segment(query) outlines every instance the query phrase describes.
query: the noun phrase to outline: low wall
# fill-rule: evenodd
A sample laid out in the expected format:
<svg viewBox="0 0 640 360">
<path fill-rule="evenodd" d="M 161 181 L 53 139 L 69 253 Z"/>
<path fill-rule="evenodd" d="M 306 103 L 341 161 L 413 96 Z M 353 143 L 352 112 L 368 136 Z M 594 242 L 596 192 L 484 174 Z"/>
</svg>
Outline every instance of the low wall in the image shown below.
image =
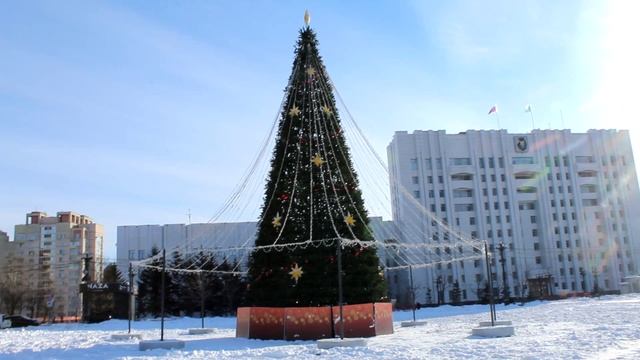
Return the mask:
<svg viewBox="0 0 640 360">
<path fill-rule="evenodd" d="M 284 308 L 268 307 L 238 307 L 237 316 L 236 337 L 260 339 L 311 340 L 338 337 L 340 332 L 339 306 L 325 306 L 323 307 L 288 307 Z M 343 305 L 344 327 L 344 337 L 369 337 L 393 333 L 392 307 L 390 303 L 367 303 L 367 304 Z"/>
</svg>

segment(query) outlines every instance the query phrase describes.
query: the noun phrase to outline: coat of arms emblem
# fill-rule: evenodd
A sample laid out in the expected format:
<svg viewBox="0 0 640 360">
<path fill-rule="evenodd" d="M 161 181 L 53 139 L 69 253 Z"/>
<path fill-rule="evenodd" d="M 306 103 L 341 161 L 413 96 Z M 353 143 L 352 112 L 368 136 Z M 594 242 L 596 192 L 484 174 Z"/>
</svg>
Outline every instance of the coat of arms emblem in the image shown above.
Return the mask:
<svg viewBox="0 0 640 360">
<path fill-rule="evenodd" d="M 528 142 L 526 137 L 524 136 L 514 137 L 515 148 L 516 152 L 523 153 L 528 151 Z"/>
</svg>

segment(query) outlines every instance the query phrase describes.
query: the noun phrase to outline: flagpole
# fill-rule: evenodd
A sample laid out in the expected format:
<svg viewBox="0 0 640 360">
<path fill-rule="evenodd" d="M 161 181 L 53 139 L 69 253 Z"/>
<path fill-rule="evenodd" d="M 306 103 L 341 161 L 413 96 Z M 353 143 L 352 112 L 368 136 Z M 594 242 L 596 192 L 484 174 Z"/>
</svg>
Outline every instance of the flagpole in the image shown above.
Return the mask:
<svg viewBox="0 0 640 360">
<path fill-rule="evenodd" d="M 498 111 L 497 112 L 496 110 L 495 115 L 496 113 L 497 125 L 499 131 L 501 127 L 500 125 L 500 121 L 498 113 Z"/>
<path fill-rule="evenodd" d="M 531 115 L 532 127 L 532 132 L 535 128 L 535 124 L 534 121 L 533 110 L 531 109 L 529 109 L 530 117 Z"/>
</svg>

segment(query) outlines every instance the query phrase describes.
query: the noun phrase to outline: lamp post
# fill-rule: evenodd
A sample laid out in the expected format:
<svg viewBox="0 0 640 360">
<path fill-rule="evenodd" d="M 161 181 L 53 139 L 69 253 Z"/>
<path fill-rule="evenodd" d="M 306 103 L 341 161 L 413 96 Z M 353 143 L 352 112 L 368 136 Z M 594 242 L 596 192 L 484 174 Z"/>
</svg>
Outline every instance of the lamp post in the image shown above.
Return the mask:
<svg viewBox="0 0 640 360">
<path fill-rule="evenodd" d="M 500 256 L 500 260 L 499 260 L 501 264 L 503 281 L 503 300 L 505 304 L 507 304 L 510 296 L 509 291 L 507 278 L 506 265 L 506 260 L 504 254 L 505 248 L 506 248 L 503 242 L 499 242 L 498 248 Z"/>
<path fill-rule="evenodd" d="M 487 271 L 487 275 L 489 288 L 489 296 L 490 308 L 491 322 L 492 326 L 495 326 L 496 315 L 495 312 L 495 306 L 493 296 L 494 296 L 493 292 L 492 275 L 490 263 L 490 254 L 488 250 L 488 245 L 486 240 L 484 245 L 485 251 L 485 258 Z"/>
</svg>

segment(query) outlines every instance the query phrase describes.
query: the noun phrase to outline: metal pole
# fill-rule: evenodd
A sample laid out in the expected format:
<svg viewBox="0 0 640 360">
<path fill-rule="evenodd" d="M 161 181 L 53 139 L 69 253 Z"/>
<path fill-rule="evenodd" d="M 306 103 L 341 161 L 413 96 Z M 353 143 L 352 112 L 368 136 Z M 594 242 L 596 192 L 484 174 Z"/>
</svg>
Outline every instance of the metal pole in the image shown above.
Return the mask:
<svg viewBox="0 0 640 360">
<path fill-rule="evenodd" d="M 412 304 L 412 311 L 413 319 L 414 323 L 416 321 L 415 312 L 416 305 L 415 296 L 415 291 L 413 279 L 412 270 L 412 266 L 409 266 L 410 282 L 411 286 Z"/>
<path fill-rule="evenodd" d="M 535 128 L 535 126 L 533 114 L 533 110 L 531 108 L 529 112 L 530 113 L 532 124 L 532 132 Z"/>
<path fill-rule="evenodd" d="M 489 296 L 490 306 L 491 320 L 492 326 L 495 326 L 495 312 L 493 294 L 492 275 L 490 265 L 490 259 L 487 242 L 485 241 L 484 248 L 485 246 L 485 256 L 487 271 L 488 282 L 489 288 Z"/>
<path fill-rule="evenodd" d="M 204 285 L 202 277 L 202 272 L 199 272 L 200 293 L 201 297 L 201 327 L 204 328 Z"/>
<path fill-rule="evenodd" d="M 343 308 L 343 298 L 342 275 L 342 259 L 341 242 L 341 238 L 338 238 L 337 255 L 338 277 L 338 295 L 340 326 L 340 338 L 344 340 L 344 329 Z"/>
<path fill-rule="evenodd" d="M 161 337 L 160 341 L 164 341 L 164 328 L 165 306 L 165 282 L 166 260 L 166 251 L 163 247 L 162 255 L 163 254 L 162 258 L 162 262 L 161 285 Z"/>
<path fill-rule="evenodd" d="M 498 247 L 500 254 L 500 261 L 502 270 L 503 284 L 503 300 L 506 304 L 508 300 L 510 294 L 509 293 L 507 276 L 506 269 L 506 260 L 504 256 L 505 246 L 502 242 L 501 242 Z"/>
<path fill-rule="evenodd" d="M 130 335 L 131 331 L 131 322 L 133 317 L 134 297 L 134 289 L 133 284 L 134 278 L 132 264 L 130 261 L 129 266 L 129 306 L 128 327 L 128 332 Z"/>
</svg>

